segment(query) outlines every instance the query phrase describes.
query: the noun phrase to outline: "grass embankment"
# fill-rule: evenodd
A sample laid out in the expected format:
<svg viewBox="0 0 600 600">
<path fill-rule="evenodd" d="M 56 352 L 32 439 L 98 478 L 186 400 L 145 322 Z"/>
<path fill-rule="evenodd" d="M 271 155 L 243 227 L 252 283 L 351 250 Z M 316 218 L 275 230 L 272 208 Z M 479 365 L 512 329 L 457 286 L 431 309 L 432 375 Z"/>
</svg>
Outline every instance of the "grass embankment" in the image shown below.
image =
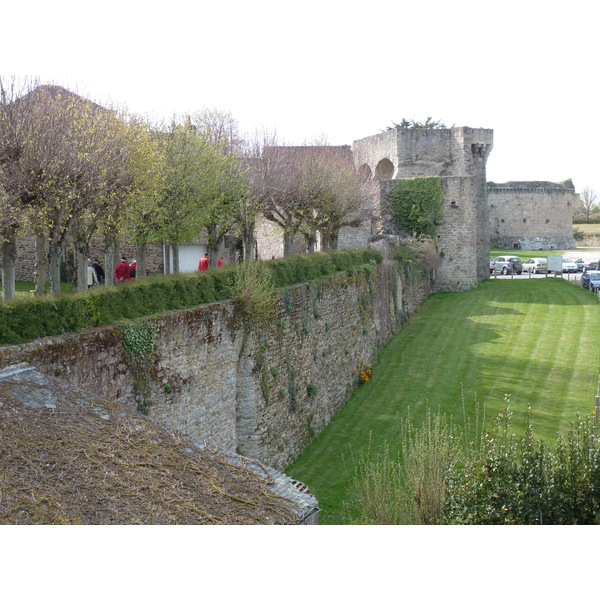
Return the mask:
<svg viewBox="0 0 600 600">
<path fill-rule="evenodd" d="M 565 431 L 578 413 L 590 413 L 594 408 L 600 358 L 600 305 L 594 295 L 562 279 L 549 278 L 534 280 L 487 280 L 470 292 L 434 294 L 381 352 L 373 370 L 373 379 L 358 388 L 326 429 L 286 472 L 291 476 L 307 484 L 320 501 L 322 523 L 343 523 L 352 520 L 344 504 L 348 499 L 355 466 L 368 452 L 375 453 L 387 443 L 393 456 L 400 447 L 401 420 L 410 412 L 412 422 L 419 424 L 425 417 L 427 408 L 450 415 L 456 423 L 463 423 L 463 400 L 467 416 L 474 420 L 477 403 L 485 406 L 485 420 L 487 425 L 502 406 L 505 394 L 510 395 L 514 428 L 523 433 L 527 406 L 532 407 L 534 435 L 553 445 L 557 431 Z"/>
</svg>

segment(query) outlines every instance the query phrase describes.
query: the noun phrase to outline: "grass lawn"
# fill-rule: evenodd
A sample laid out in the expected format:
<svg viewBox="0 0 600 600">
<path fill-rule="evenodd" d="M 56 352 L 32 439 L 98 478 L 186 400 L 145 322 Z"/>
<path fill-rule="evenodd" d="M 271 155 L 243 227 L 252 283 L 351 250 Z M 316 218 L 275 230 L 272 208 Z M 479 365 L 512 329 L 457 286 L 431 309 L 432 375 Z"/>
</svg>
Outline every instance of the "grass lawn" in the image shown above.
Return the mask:
<svg viewBox="0 0 600 600">
<path fill-rule="evenodd" d="M 584 414 L 593 412 L 598 384 L 598 369 L 600 362 L 600 305 L 594 295 L 563 279 L 486 280 L 472 291 L 457 293 L 440 293 L 432 296 L 380 353 L 372 380 L 358 387 L 327 428 L 287 470 L 287 474 L 307 484 L 320 501 L 322 524 L 344 523 L 349 521 L 346 508 L 354 466 L 370 448 L 372 454 L 387 443 L 394 454 L 399 448 L 400 422 L 409 412 L 415 425 L 422 421 L 428 407 L 452 415 L 454 422 L 463 423 L 463 403 L 467 416 L 474 417 L 476 402 L 485 407 L 485 420 L 488 424 L 502 406 L 505 394 L 510 395 L 514 428 L 520 432 L 524 430 L 526 409 L 532 406 L 534 435 L 553 445 L 557 431 L 564 431 L 579 412 Z"/>
<path fill-rule="evenodd" d="M 518 256 L 524 263 L 531 258 L 546 257 L 549 255 L 558 255 L 562 256 L 565 252 L 565 250 L 511 250 L 492 248 L 490 251 L 490 257 L 505 256 L 505 255 Z"/>
<path fill-rule="evenodd" d="M 17 297 L 28 296 L 33 296 L 33 292 L 35 289 L 35 282 L 29 282 L 17 281 L 15 284 L 15 293 Z M 72 283 L 67 283 L 61 282 L 61 289 L 62 293 L 70 293 L 72 290 Z M 50 291 L 50 285 L 48 282 L 46 285 L 46 289 L 49 294 Z M 2 284 L 0 280 L 0 292 L 2 289 Z"/>
</svg>

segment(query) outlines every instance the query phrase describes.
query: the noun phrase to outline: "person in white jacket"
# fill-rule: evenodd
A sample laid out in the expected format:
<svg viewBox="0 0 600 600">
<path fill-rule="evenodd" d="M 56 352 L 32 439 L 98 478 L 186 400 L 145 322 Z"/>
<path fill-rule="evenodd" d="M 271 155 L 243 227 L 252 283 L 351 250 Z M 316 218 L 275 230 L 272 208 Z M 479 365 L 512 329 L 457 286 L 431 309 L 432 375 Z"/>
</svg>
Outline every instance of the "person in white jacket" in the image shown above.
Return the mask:
<svg viewBox="0 0 600 600">
<path fill-rule="evenodd" d="M 90 261 L 88 259 L 87 274 L 87 279 L 88 289 L 98 285 L 98 281 L 95 270 L 91 265 Z"/>
</svg>

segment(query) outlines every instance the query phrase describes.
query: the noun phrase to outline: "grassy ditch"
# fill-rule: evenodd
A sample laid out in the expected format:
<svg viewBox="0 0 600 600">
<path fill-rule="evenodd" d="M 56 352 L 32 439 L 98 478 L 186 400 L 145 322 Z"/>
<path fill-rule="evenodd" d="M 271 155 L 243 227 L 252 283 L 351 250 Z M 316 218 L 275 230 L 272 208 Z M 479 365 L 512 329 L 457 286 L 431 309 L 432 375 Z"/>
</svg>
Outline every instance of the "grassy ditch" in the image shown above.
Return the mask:
<svg viewBox="0 0 600 600">
<path fill-rule="evenodd" d="M 410 412 L 412 422 L 418 427 L 427 417 L 428 411 L 439 411 L 461 424 L 465 416 L 473 422 L 483 406 L 487 425 L 503 407 L 505 395 L 509 395 L 513 413 L 512 426 L 519 434 L 525 431 L 527 410 L 530 405 L 535 435 L 552 445 L 558 431 L 565 432 L 578 413 L 588 414 L 593 410 L 598 381 L 600 318 L 600 305 L 593 295 L 562 279 L 549 278 L 534 280 L 488 280 L 469 292 L 432 295 L 381 352 L 369 382 L 359 386 L 328 427 L 286 471 L 289 475 L 307 484 L 322 504 L 322 523 L 344 523 L 353 520 L 346 507 L 356 466 L 366 457 L 388 449 L 392 454 L 401 450 L 402 422 Z"/>
</svg>

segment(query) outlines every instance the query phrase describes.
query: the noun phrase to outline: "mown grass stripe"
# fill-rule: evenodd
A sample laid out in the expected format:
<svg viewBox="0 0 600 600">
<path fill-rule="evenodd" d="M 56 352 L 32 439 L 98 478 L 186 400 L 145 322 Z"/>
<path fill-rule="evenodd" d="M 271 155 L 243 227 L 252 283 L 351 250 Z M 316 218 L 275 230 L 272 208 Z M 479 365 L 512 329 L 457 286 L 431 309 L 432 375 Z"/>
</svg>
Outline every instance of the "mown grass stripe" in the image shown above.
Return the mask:
<svg viewBox="0 0 600 600">
<path fill-rule="evenodd" d="M 550 278 L 536 280 L 486 281 L 470 292 L 437 294 L 429 298 L 418 312 L 381 352 L 374 368 L 374 378 L 365 385 L 359 386 L 328 427 L 286 472 L 307 484 L 321 501 L 323 523 L 346 522 L 345 504 L 349 496 L 354 464 L 370 449 L 375 453 L 386 442 L 393 453 L 400 448 L 400 422 L 409 412 L 415 424 L 422 422 L 428 406 L 435 411 L 438 407 L 460 424 L 466 416 L 474 422 L 476 401 L 484 404 L 487 424 L 502 406 L 504 394 L 510 394 L 515 430 L 524 428 L 527 405 L 532 406 L 535 435 L 554 444 L 557 431 L 564 430 L 579 412 L 591 412 L 597 388 L 600 359 L 600 305 L 592 295 L 563 280 Z"/>
</svg>

